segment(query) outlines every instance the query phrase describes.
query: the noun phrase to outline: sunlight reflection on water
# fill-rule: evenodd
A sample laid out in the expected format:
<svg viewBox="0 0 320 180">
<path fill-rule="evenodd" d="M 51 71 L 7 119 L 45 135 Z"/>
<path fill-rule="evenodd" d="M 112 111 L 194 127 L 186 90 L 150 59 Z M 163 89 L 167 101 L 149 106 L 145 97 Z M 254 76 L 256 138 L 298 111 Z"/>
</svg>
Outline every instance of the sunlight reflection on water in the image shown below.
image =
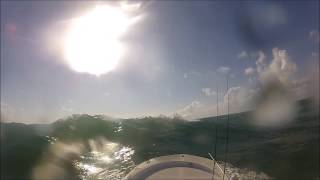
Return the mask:
<svg viewBox="0 0 320 180">
<path fill-rule="evenodd" d="M 75 164 L 81 171 L 81 178 L 86 179 L 120 179 L 124 177 L 135 165 L 131 158 L 134 153 L 133 149 L 129 147 L 123 146 L 119 144 L 110 142 L 106 142 L 101 148 L 94 150 L 83 155 L 79 161 Z M 92 143 L 89 145 L 95 147 L 95 144 Z"/>
</svg>

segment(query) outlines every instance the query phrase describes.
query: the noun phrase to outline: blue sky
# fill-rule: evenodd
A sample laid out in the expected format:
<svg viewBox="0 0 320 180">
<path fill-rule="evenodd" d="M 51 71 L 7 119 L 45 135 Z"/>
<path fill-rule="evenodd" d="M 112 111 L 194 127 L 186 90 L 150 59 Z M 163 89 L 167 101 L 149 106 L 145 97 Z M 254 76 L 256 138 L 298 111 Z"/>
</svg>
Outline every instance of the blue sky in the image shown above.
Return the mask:
<svg viewBox="0 0 320 180">
<path fill-rule="evenodd" d="M 144 17 L 124 34 L 123 39 L 128 51 L 114 70 L 98 77 L 90 74 L 75 72 L 67 64 L 59 49 L 70 19 L 78 16 L 102 3 L 94 2 L 13 1 L 7 2 L 1 1 L 1 104 L 2 116 L 6 121 L 27 122 L 50 122 L 69 115 L 79 113 L 104 114 L 116 117 L 138 117 L 148 115 L 156 116 L 160 114 L 169 115 L 178 113 L 187 118 L 195 118 L 216 115 L 212 111 L 216 104 L 216 96 L 214 92 L 217 86 L 222 90 L 218 100 L 223 103 L 226 90 L 225 76 L 230 76 L 230 87 L 237 92 L 241 89 L 242 96 L 247 95 L 256 90 L 260 75 L 257 71 L 256 63 L 262 52 L 266 57 L 266 67 L 275 59 L 271 51 L 280 52 L 284 50 L 286 54 L 280 61 L 286 64 L 296 64 L 295 72 L 284 72 L 272 71 L 277 75 L 290 74 L 295 81 L 306 78 L 313 55 L 318 56 L 319 38 L 319 1 L 294 1 L 290 2 L 280 1 L 243 2 L 201 1 L 143 1 L 138 13 Z M 245 75 L 245 69 L 252 67 L 255 74 Z M 106 2 L 113 6 L 117 3 Z"/>
</svg>

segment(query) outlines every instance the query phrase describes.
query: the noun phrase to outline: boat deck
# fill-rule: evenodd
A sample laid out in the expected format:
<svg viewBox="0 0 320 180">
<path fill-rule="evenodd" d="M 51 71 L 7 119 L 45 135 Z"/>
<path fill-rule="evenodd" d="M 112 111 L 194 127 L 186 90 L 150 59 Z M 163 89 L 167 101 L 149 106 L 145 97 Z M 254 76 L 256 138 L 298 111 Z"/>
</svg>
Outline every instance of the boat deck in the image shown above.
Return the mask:
<svg viewBox="0 0 320 180">
<path fill-rule="evenodd" d="M 178 154 L 176 155 L 162 156 L 146 161 L 139 165 L 135 168 L 127 175 L 125 179 L 128 180 L 164 180 L 168 179 L 173 180 L 189 180 L 193 179 L 206 180 L 223 180 L 223 171 L 219 164 L 215 162 L 214 174 L 213 178 L 213 173 L 214 161 L 209 159 L 197 156 L 190 155 L 184 154 Z M 225 175 L 224 179 L 227 180 L 230 179 Z"/>
</svg>

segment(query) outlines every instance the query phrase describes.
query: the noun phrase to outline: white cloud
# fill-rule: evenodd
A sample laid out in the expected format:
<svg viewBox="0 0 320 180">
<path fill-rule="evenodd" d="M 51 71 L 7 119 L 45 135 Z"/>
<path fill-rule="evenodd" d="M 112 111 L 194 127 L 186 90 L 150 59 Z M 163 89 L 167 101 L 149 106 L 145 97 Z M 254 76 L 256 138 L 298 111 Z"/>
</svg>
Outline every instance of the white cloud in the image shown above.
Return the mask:
<svg viewBox="0 0 320 180">
<path fill-rule="evenodd" d="M 275 48 L 272 50 L 273 54 L 273 59 L 270 65 L 269 66 L 270 71 L 279 78 L 280 81 L 285 84 L 290 83 L 287 81 L 290 81 L 293 76 L 296 72 L 297 71 L 297 67 L 295 63 L 291 61 L 288 55 L 286 50 L 282 50 L 277 48 Z"/>
<path fill-rule="evenodd" d="M 257 95 L 257 91 L 252 89 L 248 89 L 243 87 L 238 86 L 238 87 L 231 87 L 223 97 L 222 101 L 212 104 L 203 104 L 198 101 L 194 101 L 189 104 L 175 113 L 187 120 L 194 120 L 206 117 L 215 116 L 217 115 L 217 107 L 218 105 L 218 115 L 222 115 L 227 113 L 228 97 L 229 95 L 229 113 L 234 113 L 246 111 L 253 108 L 253 102 Z"/>
<path fill-rule="evenodd" d="M 261 88 L 267 87 L 271 84 L 275 83 L 285 87 L 289 93 L 296 95 L 295 97 L 299 99 L 307 96 L 308 87 L 307 86 L 307 80 L 302 80 L 306 78 L 296 79 L 295 75 L 298 69 L 297 65 L 292 61 L 288 54 L 286 50 L 281 49 L 277 48 L 272 48 L 272 59 L 268 63 L 265 53 L 261 51 L 258 52 L 258 56 L 256 62 L 256 69 L 251 67 L 245 69 L 245 73 L 249 78 L 249 82 L 254 82 L 254 80 L 258 80 L 263 87 Z"/>
<path fill-rule="evenodd" d="M 201 108 L 203 108 L 203 105 L 198 101 L 192 101 L 194 102 L 190 102 L 192 103 L 188 105 L 181 109 L 176 112 L 176 114 L 178 114 L 184 118 L 189 120 L 198 118 L 198 114 Z"/>
<path fill-rule="evenodd" d="M 258 54 L 258 58 L 256 62 L 257 70 L 258 73 L 260 73 L 264 71 L 267 65 L 266 62 L 266 58 L 265 54 L 261 51 L 259 51 Z"/>
<path fill-rule="evenodd" d="M 201 73 L 197 71 L 192 70 L 189 72 L 187 72 L 183 74 L 183 77 L 186 79 L 192 77 L 197 77 L 202 76 L 202 73 Z"/>
<path fill-rule="evenodd" d="M 209 88 L 202 88 L 201 92 L 202 90 L 202 94 L 203 93 L 207 96 L 212 96 L 217 94 L 215 91 Z"/>
<path fill-rule="evenodd" d="M 236 56 L 240 59 L 244 59 L 249 57 L 248 53 L 245 51 L 243 51 Z"/>
<path fill-rule="evenodd" d="M 229 100 L 229 111 L 233 113 L 245 111 L 252 109 L 253 107 L 254 100 L 255 100 L 258 94 L 257 90 L 252 89 L 248 89 L 240 86 L 236 86 L 238 87 L 234 87 L 230 88 L 224 96 L 224 103 L 225 107 L 227 106 Z M 227 109 L 225 108 L 224 108 L 224 109 L 225 114 Z"/>
<path fill-rule="evenodd" d="M 218 68 L 217 71 L 219 73 L 223 75 L 228 75 L 230 73 L 231 69 L 228 67 L 222 66 Z"/>
<path fill-rule="evenodd" d="M 253 76 L 257 71 L 257 79 L 259 79 L 260 83 L 263 85 L 270 83 L 270 81 L 279 81 L 284 85 L 289 86 L 292 81 L 297 70 L 298 69 L 296 64 L 292 61 L 288 55 L 287 51 L 277 48 L 273 48 L 272 51 L 273 58 L 270 62 L 270 63 L 267 62 L 267 58 L 264 52 L 260 51 L 258 53 L 258 58 L 256 61 L 256 69 L 250 67 L 246 69 L 245 70 L 245 74 L 249 76 L 249 80 L 253 78 Z"/>
<path fill-rule="evenodd" d="M 261 50 L 258 54 L 258 58 L 256 61 L 256 69 L 252 68 L 244 70 L 246 74 L 251 78 L 257 78 L 262 86 L 260 90 L 256 92 L 255 107 L 253 115 L 253 122 L 260 126 L 274 127 L 283 125 L 291 121 L 294 117 L 296 109 L 294 102 L 294 97 L 298 98 L 304 96 L 305 98 L 305 94 L 307 86 L 306 80 L 299 80 L 295 79 L 295 74 L 298 68 L 296 64 L 291 60 L 286 50 L 281 49 L 277 48 L 272 48 L 272 60 L 269 62 L 267 62 L 267 57 Z M 232 100 L 233 104 L 237 105 L 235 100 Z M 241 98 L 246 95 L 240 95 Z M 242 104 L 240 101 L 238 105 Z M 257 74 L 254 77 L 253 74 Z M 248 95 L 251 96 L 250 92 Z"/>
<path fill-rule="evenodd" d="M 291 60 L 286 50 L 276 48 L 272 48 L 272 59 L 268 62 L 265 53 L 260 50 L 257 54 L 256 67 L 249 67 L 243 71 L 250 78 L 257 79 L 262 86 L 258 86 L 256 89 L 241 87 L 242 86 L 231 87 L 223 96 L 222 101 L 212 104 L 202 104 L 198 101 L 194 101 L 177 112 L 185 119 L 197 119 L 210 116 L 214 116 L 217 114 L 216 109 L 218 105 L 220 115 L 227 113 L 228 101 L 229 103 L 229 112 L 234 113 L 246 111 L 250 110 L 254 110 L 253 117 L 254 122 L 258 125 L 271 127 L 274 126 L 279 126 L 288 123 L 294 118 L 296 110 L 295 101 L 294 97 L 305 97 L 309 94 L 306 94 L 310 88 L 310 79 L 306 78 L 297 79 L 295 75 L 298 69 L 297 65 Z M 230 74 L 230 67 L 221 67 L 216 70 L 222 74 Z M 208 96 L 215 94 L 210 88 L 202 88 L 202 93 Z"/>
<path fill-rule="evenodd" d="M 245 74 L 249 76 L 253 76 L 255 73 L 255 69 L 251 67 L 249 67 L 245 69 Z"/>
<path fill-rule="evenodd" d="M 244 70 L 245 76 L 246 74 L 249 78 L 249 82 L 252 83 L 256 81 L 256 77 L 255 76 L 256 70 L 254 68 L 250 67 L 249 67 Z"/>
</svg>

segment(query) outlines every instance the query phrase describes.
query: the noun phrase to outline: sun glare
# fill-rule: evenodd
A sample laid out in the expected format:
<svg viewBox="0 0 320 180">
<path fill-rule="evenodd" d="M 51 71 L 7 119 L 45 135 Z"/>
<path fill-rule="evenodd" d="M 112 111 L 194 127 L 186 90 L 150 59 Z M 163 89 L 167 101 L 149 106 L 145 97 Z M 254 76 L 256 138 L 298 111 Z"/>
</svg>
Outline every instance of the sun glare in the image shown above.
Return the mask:
<svg viewBox="0 0 320 180">
<path fill-rule="evenodd" d="M 69 32 L 68 32 L 65 44 L 65 55 L 68 63 L 72 69 L 78 72 L 83 72 L 96 75 L 98 76 L 109 72 L 115 68 L 119 62 L 120 59 L 124 53 L 124 47 L 120 40 L 120 38 L 127 30 L 129 26 L 133 23 L 135 18 L 131 18 L 124 8 L 118 7 L 113 7 L 106 5 L 99 5 L 92 11 L 85 15 L 75 19 L 72 21 Z"/>
</svg>

